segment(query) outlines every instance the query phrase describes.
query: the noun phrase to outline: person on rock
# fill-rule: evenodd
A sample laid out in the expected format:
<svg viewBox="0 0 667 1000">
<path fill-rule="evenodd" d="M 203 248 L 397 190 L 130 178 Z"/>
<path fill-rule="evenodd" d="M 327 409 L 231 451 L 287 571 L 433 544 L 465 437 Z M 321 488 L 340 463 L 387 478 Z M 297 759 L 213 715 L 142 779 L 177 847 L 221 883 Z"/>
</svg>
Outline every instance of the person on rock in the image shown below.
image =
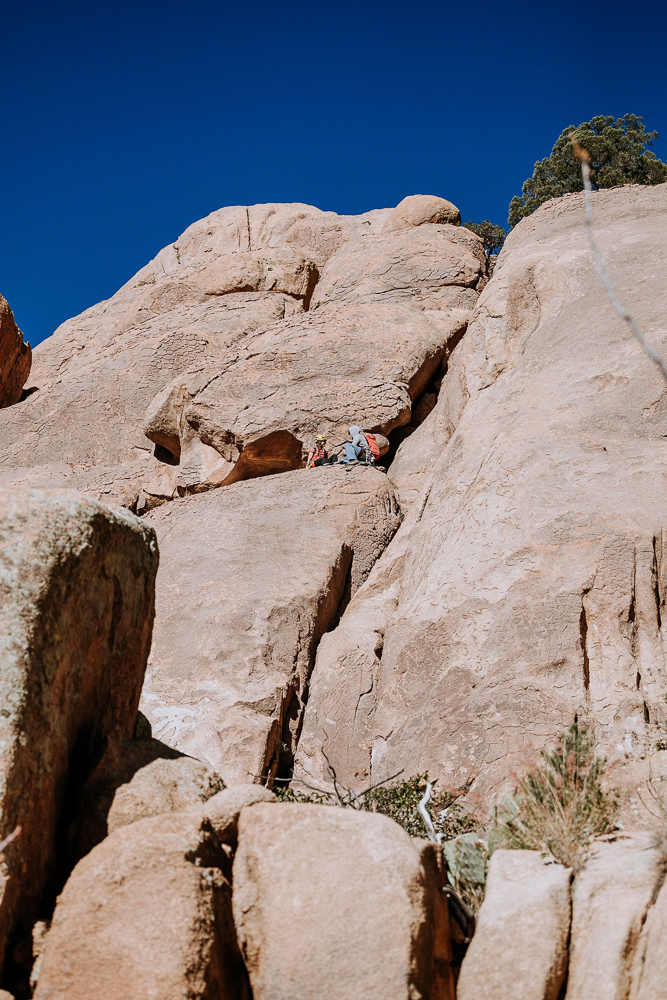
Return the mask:
<svg viewBox="0 0 667 1000">
<path fill-rule="evenodd" d="M 345 464 L 359 461 L 369 465 L 374 461 L 368 441 L 359 426 L 355 425 L 349 427 L 349 431 L 352 441 L 344 444 L 344 454 L 339 461 Z"/>
<path fill-rule="evenodd" d="M 330 455 L 325 448 L 327 440 L 325 435 L 320 434 L 315 437 L 315 446 L 310 449 L 306 468 L 318 467 L 330 464 L 334 464 L 337 460 L 337 455 Z"/>
</svg>

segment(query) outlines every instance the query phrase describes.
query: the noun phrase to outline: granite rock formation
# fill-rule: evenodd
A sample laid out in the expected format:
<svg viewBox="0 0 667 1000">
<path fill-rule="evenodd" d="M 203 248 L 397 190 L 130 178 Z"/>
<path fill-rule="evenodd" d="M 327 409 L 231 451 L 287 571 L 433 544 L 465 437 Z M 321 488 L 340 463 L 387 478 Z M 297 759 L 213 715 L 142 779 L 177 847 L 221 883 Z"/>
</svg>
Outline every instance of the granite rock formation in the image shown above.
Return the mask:
<svg viewBox="0 0 667 1000">
<path fill-rule="evenodd" d="M 154 583 L 158 558 L 153 529 L 127 511 L 112 511 L 94 500 L 69 492 L 4 490 L 0 490 L 0 689 L 3 695 L 0 716 L 0 840 L 20 826 L 20 834 L 5 851 L 0 884 L 0 966 L 10 937 L 19 941 L 31 931 L 44 891 L 66 875 L 67 810 L 100 757 L 110 735 L 132 736 L 151 638 L 154 604 Z"/>
<path fill-rule="evenodd" d="M 144 518 L 156 529 L 164 571 L 158 577 L 154 639 L 141 705 L 158 739 L 209 764 L 229 784 L 247 783 L 285 768 L 296 746 L 315 650 L 322 635 L 335 624 L 344 604 L 363 582 L 401 522 L 388 477 L 377 470 L 337 466 L 249 481 L 159 507 Z"/>
<path fill-rule="evenodd" d="M 329 774 L 321 749 L 324 745 L 341 779 L 354 785 L 356 772 L 379 779 L 404 766 L 409 773 L 427 772 L 447 787 L 472 786 L 471 801 L 486 800 L 575 717 L 592 727 L 600 750 L 618 767 L 649 755 L 667 731 L 664 656 L 660 632 L 666 589 L 664 483 L 667 472 L 667 395 L 659 371 L 629 334 L 608 300 L 582 229 L 582 197 L 573 195 L 547 203 L 512 231 L 465 335 L 451 356 L 435 409 L 401 446 L 389 472 L 407 516 L 400 530 L 335 629 L 320 643 L 297 759 L 297 774 L 321 781 Z M 667 291 L 660 264 L 667 259 L 667 203 L 664 186 L 598 192 L 594 198 L 596 231 L 621 294 L 653 345 L 667 356 Z"/>
<path fill-rule="evenodd" d="M 239 941 L 248 971 L 254 1000 L 272 1000 L 277 997 L 298 997 L 302 1000 L 327 1000 L 344 996 L 347 1000 L 405 1000 L 417 996 L 429 1000 L 454 1000 L 454 983 L 450 963 L 447 903 L 441 889 L 445 880 L 433 845 L 412 839 L 387 817 L 317 805 L 285 804 L 277 806 L 261 804 L 242 810 L 239 822 L 239 844 L 233 867 L 233 911 Z"/>
<path fill-rule="evenodd" d="M 277 453 L 294 432 L 307 435 L 321 424 L 343 426 L 358 401 L 370 429 L 408 422 L 414 389 L 437 355 L 442 359 L 453 334 L 461 332 L 486 278 L 487 265 L 480 239 L 452 223 L 457 213 L 447 201 L 426 197 L 426 207 L 407 209 L 399 231 L 384 226 L 397 210 L 376 210 L 360 216 L 340 216 L 301 204 L 225 208 L 194 224 L 110 298 L 67 322 L 35 350 L 32 380 L 37 391 L 0 417 L 0 484 L 78 488 L 102 500 L 134 508 L 141 492 L 162 499 L 222 484 L 242 449 L 251 458 L 250 437 L 266 430 L 267 419 L 278 435 L 267 443 Z M 178 408 L 171 395 L 164 439 L 159 410 L 164 389 L 186 372 L 185 387 L 202 371 L 218 382 L 192 405 L 181 427 L 176 427 Z M 284 340 L 280 352 L 286 361 L 295 351 L 301 359 L 294 386 L 259 365 L 249 384 L 246 358 L 269 353 Z M 327 337 L 341 349 L 340 404 L 321 393 L 321 379 L 303 377 L 329 363 Z M 415 347 L 401 360 L 387 342 L 400 327 L 400 336 Z M 264 396 L 286 389 L 284 406 L 260 406 L 262 376 L 265 380 Z M 410 311 L 393 321 L 379 303 L 396 301 Z M 221 405 L 217 387 L 225 394 L 232 385 L 236 396 L 236 413 Z M 376 365 L 363 329 L 368 321 L 379 341 Z M 294 446 L 276 470 L 299 466 Z M 288 401 L 298 395 L 302 415 L 291 414 Z M 144 413 L 148 407 L 154 419 L 149 420 L 150 441 L 144 436 Z M 255 409 L 251 426 L 241 415 L 248 404 Z M 256 468 L 236 471 L 236 479 L 258 474 Z M 379 384 L 367 391 L 365 378 L 375 377 Z M 387 404 L 382 387 L 386 381 L 391 400 Z M 351 300 L 358 304 L 358 311 L 343 308 Z M 255 352 L 257 337 L 265 346 Z"/>
<path fill-rule="evenodd" d="M 30 373 L 32 358 L 30 344 L 24 343 L 22 332 L 18 329 L 11 309 L 7 301 L 0 294 L 0 408 L 8 407 L 19 402 L 25 384 Z"/>
</svg>

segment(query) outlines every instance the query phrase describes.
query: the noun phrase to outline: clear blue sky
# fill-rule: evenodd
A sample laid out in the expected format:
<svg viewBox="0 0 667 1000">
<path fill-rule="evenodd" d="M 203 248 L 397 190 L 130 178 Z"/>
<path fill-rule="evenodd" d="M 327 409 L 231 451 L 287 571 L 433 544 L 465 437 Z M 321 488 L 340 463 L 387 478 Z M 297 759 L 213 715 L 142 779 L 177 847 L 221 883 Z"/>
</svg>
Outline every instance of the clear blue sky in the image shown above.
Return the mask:
<svg viewBox="0 0 667 1000">
<path fill-rule="evenodd" d="M 435 193 L 456 202 L 464 217 L 506 222 L 508 202 L 565 126 L 602 114 L 638 113 L 661 136 L 653 150 L 667 160 L 667 6 L 664 1 L 527 3 L 340 0 L 335 3 L 204 0 L 100 0 L 44 2 L 2 0 L 2 36 L 0 194 L 0 288 L 33 346 L 50 334 L 60 322 L 108 296 L 193 221 L 224 205 L 298 201 L 348 214 L 393 205 L 410 193 Z"/>
</svg>

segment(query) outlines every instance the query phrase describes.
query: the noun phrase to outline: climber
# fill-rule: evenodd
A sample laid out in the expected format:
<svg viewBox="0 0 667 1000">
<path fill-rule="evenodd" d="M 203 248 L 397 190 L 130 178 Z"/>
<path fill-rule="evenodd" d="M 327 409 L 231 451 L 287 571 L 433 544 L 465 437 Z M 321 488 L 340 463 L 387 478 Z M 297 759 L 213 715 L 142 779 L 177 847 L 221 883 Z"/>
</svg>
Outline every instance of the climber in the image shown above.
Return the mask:
<svg viewBox="0 0 667 1000">
<path fill-rule="evenodd" d="M 325 435 L 319 434 L 315 438 L 315 447 L 310 449 L 306 468 L 318 467 L 336 463 L 337 459 L 337 455 L 331 455 L 326 451 L 325 446 L 327 440 Z"/>
<path fill-rule="evenodd" d="M 365 464 L 372 464 L 374 460 L 368 441 L 359 426 L 354 425 L 349 427 L 349 431 L 352 441 L 344 444 L 344 455 L 340 459 L 341 463 L 361 462 Z"/>
</svg>

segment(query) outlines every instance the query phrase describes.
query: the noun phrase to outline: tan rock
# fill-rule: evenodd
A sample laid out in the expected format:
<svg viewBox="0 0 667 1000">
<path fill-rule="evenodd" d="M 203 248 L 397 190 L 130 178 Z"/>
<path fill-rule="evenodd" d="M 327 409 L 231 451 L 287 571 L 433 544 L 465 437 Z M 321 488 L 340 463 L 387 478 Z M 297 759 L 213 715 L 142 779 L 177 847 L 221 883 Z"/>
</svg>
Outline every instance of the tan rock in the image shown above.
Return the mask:
<svg viewBox="0 0 667 1000">
<path fill-rule="evenodd" d="M 196 815 L 178 813 L 141 820 L 117 830 L 77 865 L 60 895 L 43 952 L 35 1000 L 86 1000 L 100 996 L 108 1000 L 144 1000 L 148 997 L 247 1000 L 247 980 L 238 952 L 230 913 L 229 861 L 207 822 Z"/>
<path fill-rule="evenodd" d="M 667 886 L 663 882 L 654 904 L 649 908 L 635 955 L 631 977 L 632 982 L 628 1000 L 667 1000 L 667 954 L 665 948 L 667 937 Z"/>
<path fill-rule="evenodd" d="M 0 716 L 0 840 L 20 825 L 22 834 L 5 850 L 0 895 L 0 958 L 4 953 L 8 936 L 29 936 L 47 883 L 58 878 L 57 866 L 66 860 L 56 856 L 56 833 L 62 830 L 65 796 L 94 768 L 109 734 L 132 735 L 151 637 L 158 556 L 153 529 L 126 511 L 114 511 L 74 492 L 0 491 L 0 687 L 3 695 Z"/>
<path fill-rule="evenodd" d="M 183 440 L 194 432 L 200 440 L 230 463 L 225 485 L 246 478 L 300 467 L 316 433 L 326 433 L 332 444 L 346 440 L 348 426 L 356 423 L 384 435 L 410 420 L 412 401 L 419 397 L 438 370 L 451 339 L 459 334 L 469 314 L 464 310 L 422 312 L 406 305 L 330 305 L 281 325 L 254 339 L 251 347 L 209 359 L 175 379 L 147 409 L 145 435 L 159 444 L 169 445 L 175 455 L 183 449 Z"/>
<path fill-rule="evenodd" d="M 148 731 L 139 738 L 122 739 L 117 731 L 110 734 L 104 754 L 77 795 L 76 809 L 71 821 L 68 835 L 69 867 L 73 865 L 106 837 L 109 831 L 109 814 L 117 789 L 130 782 L 136 774 L 156 760 L 174 760 L 183 755 L 150 736 L 150 725 L 143 719 Z M 137 736 L 137 726 L 135 722 L 135 736 Z"/>
<path fill-rule="evenodd" d="M 450 224 L 406 229 L 374 235 L 369 234 L 362 239 L 349 241 L 331 257 L 313 294 L 310 309 L 316 309 L 328 302 L 337 301 L 388 303 L 407 302 L 414 308 L 425 310 L 447 310 L 458 307 L 469 308 L 475 304 L 476 296 L 470 292 L 485 285 L 487 265 L 483 247 L 477 238 L 467 230 Z"/>
<path fill-rule="evenodd" d="M 29 344 L 23 342 L 23 335 L 16 325 L 12 311 L 4 297 L 0 296 L 0 408 L 7 407 L 18 402 L 20 398 L 31 369 L 31 349 Z"/>
<path fill-rule="evenodd" d="M 575 718 L 593 727 L 599 750 L 619 770 L 645 754 L 665 734 L 664 655 L 660 634 L 667 578 L 663 544 L 666 410 L 662 378 L 611 307 L 583 233 L 583 199 L 574 195 L 548 203 L 513 230 L 466 333 L 451 355 L 435 409 L 403 444 L 389 472 L 409 516 L 337 627 L 318 649 L 299 752 L 300 773 L 320 779 L 328 772 L 319 749 L 325 741 L 341 781 L 354 784 L 356 771 L 380 779 L 404 767 L 407 773 L 428 773 L 449 788 L 472 780 L 477 803 L 534 761 L 537 753 Z M 659 319 L 667 310 L 667 290 L 657 262 L 667 259 L 666 186 L 596 192 L 595 227 L 620 293 L 653 345 L 667 357 L 667 343 Z"/>
<path fill-rule="evenodd" d="M 186 812 L 199 810 L 202 804 L 223 790 L 224 782 L 205 764 L 190 757 L 182 756 L 175 759 L 158 759 L 140 769 L 128 783 L 122 785 L 116 790 L 108 818 L 108 833 L 142 819 L 171 812 Z"/>
<path fill-rule="evenodd" d="M 398 526 L 399 515 L 387 477 L 375 469 L 337 467 L 300 471 L 245 483 L 157 508 L 145 518 L 157 531 L 164 570 L 158 577 L 157 617 L 152 651 L 141 707 L 152 724 L 154 734 L 166 743 L 209 764 L 229 784 L 244 784 L 264 774 L 275 775 L 283 744 L 292 751 L 301 723 L 308 678 L 317 641 L 336 622 L 341 602 L 359 587 Z"/>
<path fill-rule="evenodd" d="M 66 322 L 35 351 L 32 377 L 37 391 L 0 416 L 0 485 L 80 488 L 102 500 L 134 508 L 143 486 L 142 510 L 180 495 L 223 484 L 229 476 L 227 448 L 223 457 L 206 439 L 194 434 L 183 457 L 184 436 L 174 432 L 174 419 L 151 421 L 152 441 L 181 459 L 178 469 L 143 436 L 143 413 L 173 380 L 211 355 L 218 356 L 233 348 L 240 356 L 253 353 L 253 341 L 277 326 L 286 325 L 285 341 L 291 340 L 291 321 L 310 307 L 313 290 L 329 259 L 348 244 L 359 246 L 370 239 L 377 250 L 374 264 L 383 263 L 382 240 L 388 240 L 397 256 L 388 284 L 414 279 L 429 287 L 429 295 L 416 308 L 437 308 L 446 341 L 450 328 L 461 329 L 477 295 L 479 266 L 458 234 L 450 239 L 429 226 L 439 250 L 423 249 L 445 283 L 436 296 L 438 279 L 429 279 L 416 251 L 400 247 L 414 232 L 381 234 L 390 209 L 344 217 L 306 205 L 266 205 L 224 208 L 195 223 L 107 301 Z M 299 447 L 283 433 L 261 445 L 244 439 L 245 460 L 253 459 L 251 471 L 236 470 L 236 478 L 299 466 Z M 238 384 L 237 414 L 257 406 L 257 378 L 246 385 L 248 400 Z M 378 291 L 384 286 L 371 261 L 364 280 Z M 365 337 L 356 344 L 356 357 L 369 353 Z M 370 413 L 368 424 L 381 430 L 381 421 Z M 438 255 L 448 258 L 445 270 L 438 264 Z M 373 326 L 376 333 L 384 321 L 381 316 Z M 345 328 L 337 335 L 344 339 L 351 331 Z M 316 337 L 311 349 L 323 350 Z"/>
<path fill-rule="evenodd" d="M 441 889 L 443 878 L 433 845 L 413 840 L 386 816 L 320 806 L 299 804 L 257 805 L 243 809 L 239 822 L 239 843 L 234 862 L 233 911 L 238 937 L 249 974 L 254 1000 L 289 996 L 309 1000 L 344 997 L 348 1000 L 395 1000 L 419 997 L 430 1000 L 454 1000 L 454 991 L 449 960 L 449 933 L 446 898 Z"/>
<path fill-rule="evenodd" d="M 278 801 L 276 795 L 264 786 L 257 784 L 240 785 L 220 791 L 208 800 L 203 811 L 221 842 L 236 846 L 238 835 L 238 821 L 240 813 L 243 808 L 260 802 L 269 803 Z"/>
<path fill-rule="evenodd" d="M 475 934 L 464 958 L 457 986 L 457 1000 L 494 1000 L 510 997 L 514 1000 L 557 1000 L 567 971 L 570 922 L 570 871 L 557 864 L 546 862 L 538 852 L 500 849 L 494 852 L 490 863 L 485 897 L 478 916 Z"/>
<path fill-rule="evenodd" d="M 431 195 L 414 195 L 404 198 L 391 213 L 385 223 L 385 228 L 398 229 L 420 226 L 426 224 L 446 224 L 461 225 L 461 218 L 459 210 L 450 202 L 442 198 Z"/>
<path fill-rule="evenodd" d="M 572 919 L 570 957 L 566 1000 L 614 1000 L 629 994 L 633 959 L 648 909 L 663 878 L 663 859 L 648 835 L 620 838 L 615 842 L 598 844 L 593 856 L 575 879 L 572 898 Z"/>
</svg>

